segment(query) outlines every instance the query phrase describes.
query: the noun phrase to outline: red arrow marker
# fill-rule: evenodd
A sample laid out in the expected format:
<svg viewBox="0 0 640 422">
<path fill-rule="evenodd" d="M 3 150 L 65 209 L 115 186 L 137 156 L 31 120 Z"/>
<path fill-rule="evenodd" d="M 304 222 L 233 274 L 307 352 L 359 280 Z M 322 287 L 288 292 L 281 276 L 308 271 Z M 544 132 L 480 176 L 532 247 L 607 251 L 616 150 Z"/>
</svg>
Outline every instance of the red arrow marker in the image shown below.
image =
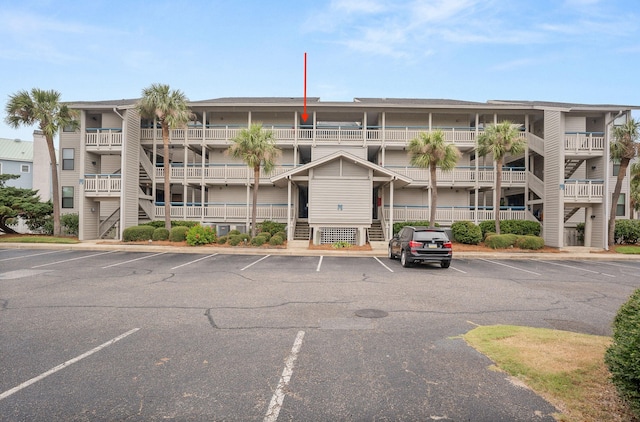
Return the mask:
<svg viewBox="0 0 640 422">
<path fill-rule="evenodd" d="M 304 56 L 304 108 L 303 113 L 301 116 L 304 122 L 306 122 L 308 118 L 307 109 L 307 54 L 305 51 Z"/>
</svg>

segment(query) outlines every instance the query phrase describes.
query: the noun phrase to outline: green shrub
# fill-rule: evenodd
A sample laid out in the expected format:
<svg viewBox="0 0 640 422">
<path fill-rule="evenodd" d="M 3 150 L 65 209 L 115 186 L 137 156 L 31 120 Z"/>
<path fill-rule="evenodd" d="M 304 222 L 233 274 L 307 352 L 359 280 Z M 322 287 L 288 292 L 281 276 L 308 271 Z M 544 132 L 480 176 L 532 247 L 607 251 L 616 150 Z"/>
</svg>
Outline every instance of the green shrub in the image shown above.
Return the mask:
<svg viewBox="0 0 640 422">
<path fill-rule="evenodd" d="M 515 246 L 521 249 L 536 250 L 540 249 L 544 247 L 544 239 L 538 236 L 526 235 L 528 236 L 518 236 L 516 241 Z"/>
<path fill-rule="evenodd" d="M 482 239 L 482 233 L 480 227 L 476 225 L 470 221 L 456 221 L 451 226 L 453 237 L 456 242 L 467 244 L 471 244 L 475 245 L 480 243 Z"/>
<path fill-rule="evenodd" d="M 251 237 L 249 233 L 240 233 L 239 235 L 242 241 L 246 243 L 250 241 Z"/>
<path fill-rule="evenodd" d="M 171 223 L 171 227 L 176 227 L 180 226 L 191 227 L 200 223 L 194 221 L 176 220 L 172 220 Z M 149 222 L 148 222 L 141 225 L 147 225 L 151 226 L 155 228 L 161 228 L 165 227 L 165 221 L 163 220 L 157 220 Z"/>
<path fill-rule="evenodd" d="M 479 223 L 479 226 L 482 232 L 483 238 L 487 239 L 486 238 L 488 233 L 495 233 L 496 231 L 495 224 L 495 220 L 487 220 Z"/>
<path fill-rule="evenodd" d="M 193 246 L 204 245 L 214 243 L 216 239 L 216 232 L 213 228 L 208 226 L 204 227 L 200 225 L 196 225 L 190 228 L 189 228 L 186 234 L 186 241 L 188 245 Z"/>
<path fill-rule="evenodd" d="M 495 235 L 489 236 L 485 239 L 485 245 L 493 249 L 503 249 L 513 247 L 518 237 L 517 235 L 511 234 L 503 234 L 499 235 Z"/>
<path fill-rule="evenodd" d="M 62 233 L 68 235 L 74 236 L 78 236 L 79 232 L 79 215 L 76 213 L 71 213 L 67 214 L 62 214 L 60 218 Z"/>
<path fill-rule="evenodd" d="M 277 234 L 273 236 L 272 236 L 269 241 L 269 244 L 274 246 L 283 245 L 284 243 L 284 241 L 282 237 Z"/>
<path fill-rule="evenodd" d="M 287 235 L 285 231 L 280 231 L 274 234 L 276 235 L 273 236 L 279 236 L 282 240 L 286 240 L 287 239 Z"/>
<path fill-rule="evenodd" d="M 151 226 L 135 226 L 126 228 L 123 232 L 123 241 L 127 242 L 132 241 L 144 241 L 151 240 L 155 229 Z"/>
<path fill-rule="evenodd" d="M 267 241 L 272 237 L 271 233 L 267 232 L 262 232 L 258 233 L 258 236 L 261 236 L 265 238 L 265 241 Z"/>
<path fill-rule="evenodd" d="M 346 241 L 337 241 L 332 244 L 333 249 L 349 248 L 353 245 L 352 244 Z"/>
<path fill-rule="evenodd" d="M 393 228 L 394 235 L 395 234 L 397 234 L 403 227 L 408 226 L 420 226 L 429 227 L 430 224 L 429 221 L 407 221 L 405 222 L 398 222 L 394 223 Z M 438 227 L 440 227 L 439 226 L 438 222 L 433 226 Z"/>
<path fill-rule="evenodd" d="M 157 241 L 163 241 L 168 239 L 170 233 L 167 229 L 163 227 L 160 227 L 153 230 L 152 240 Z"/>
<path fill-rule="evenodd" d="M 251 245 L 255 246 L 259 246 L 263 245 L 266 241 L 265 237 L 261 236 L 257 236 L 252 239 L 251 240 Z"/>
<path fill-rule="evenodd" d="M 526 220 L 501 220 L 500 223 L 501 234 L 531 235 L 539 236 L 541 231 L 541 226 L 539 222 Z M 486 233 L 496 232 L 495 224 L 495 220 L 488 220 L 480 223 L 479 225 L 481 229 L 483 236 L 486 237 Z"/>
<path fill-rule="evenodd" d="M 185 226 L 177 226 L 172 228 L 170 232 L 169 239 L 172 242 L 181 242 L 186 240 L 186 235 L 189 228 Z"/>
<path fill-rule="evenodd" d="M 483 239 L 485 242 L 488 237 L 496 235 L 498 233 L 492 232 L 487 232 L 483 235 Z"/>
<path fill-rule="evenodd" d="M 225 244 L 227 242 L 228 238 L 227 236 L 221 236 L 217 238 L 217 243 L 221 245 Z"/>
<path fill-rule="evenodd" d="M 229 231 L 228 235 L 239 235 L 242 233 L 239 230 L 235 229 Z"/>
<path fill-rule="evenodd" d="M 634 292 L 630 298 L 618 311 L 613 324 L 613 342 L 606 352 L 605 361 L 612 375 L 612 381 L 621 396 L 629 405 L 636 416 L 640 417 L 640 298 L 640 288 Z"/>
<path fill-rule="evenodd" d="M 257 226 L 260 232 L 265 233 L 263 232 L 267 232 L 271 235 L 274 235 L 279 232 L 284 230 L 286 226 L 286 224 L 282 223 L 280 223 L 268 220 L 265 220 Z"/>
<path fill-rule="evenodd" d="M 629 244 L 636 244 L 640 236 L 640 220 L 616 220 L 615 225 L 614 234 L 616 243 Z"/>
<path fill-rule="evenodd" d="M 243 240 L 240 234 L 232 234 L 234 235 L 229 235 L 228 238 L 227 243 L 231 246 L 236 246 L 243 242 Z"/>
</svg>

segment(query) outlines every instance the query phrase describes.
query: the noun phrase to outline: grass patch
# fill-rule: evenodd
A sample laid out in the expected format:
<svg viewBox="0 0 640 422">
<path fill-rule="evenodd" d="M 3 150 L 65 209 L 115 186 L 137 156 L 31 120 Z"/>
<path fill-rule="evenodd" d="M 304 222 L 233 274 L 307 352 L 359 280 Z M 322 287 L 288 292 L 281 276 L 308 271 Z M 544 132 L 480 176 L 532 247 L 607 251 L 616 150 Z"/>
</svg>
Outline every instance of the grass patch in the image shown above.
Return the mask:
<svg viewBox="0 0 640 422">
<path fill-rule="evenodd" d="M 500 369 L 523 382 L 562 412 L 555 417 L 561 421 L 637 421 L 627 407 L 621 402 L 614 387 L 610 381 L 610 375 L 604 363 L 604 353 L 611 342 L 611 338 L 547 329 L 500 325 L 477 327 L 463 336 L 470 345 L 493 360 Z"/>
<path fill-rule="evenodd" d="M 74 244 L 79 242 L 76 238 L 66 237 L 59 237 L 39 235 L 2 235 L 0 238 L 0 243 L 46 243 L 69 244 Z"/>
<path fill-rule="evenodd" d="M 625 246 L 619 246 L 615 247 L 615 249 L 616 253 L 627 254 L 640 254 L 640 246 L 631 245 L 627 245 Z"/>
</svg>

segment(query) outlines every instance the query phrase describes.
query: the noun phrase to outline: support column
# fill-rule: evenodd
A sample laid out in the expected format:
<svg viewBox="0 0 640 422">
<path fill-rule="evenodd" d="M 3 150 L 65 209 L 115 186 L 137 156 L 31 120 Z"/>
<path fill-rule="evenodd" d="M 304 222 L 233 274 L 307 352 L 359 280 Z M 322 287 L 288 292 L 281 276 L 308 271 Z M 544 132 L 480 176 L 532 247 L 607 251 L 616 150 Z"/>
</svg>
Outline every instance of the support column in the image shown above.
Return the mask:
<svg viewBox="0 0 640 422">
<path fill-rule="evenodd" d="M 287 239 L 292 241 L 294 232 L 293 229 L 293 222 L 291 216 L 292 191 L 292 182 L 290 176 L 287 179 L 287 195 L 288 193 L 287 200 Z"/>
<path fill-rule="evenodd" d="M 389 218 L 389 226 L 388 237 L 390 240 L 393 236 L 394 213 L 394 180 L 392 179 L 390 183 L 390 197 L 389 201 L 390 201 L 389 205 L 390 209 Z"/>
<path fill-rule="evenodd" d="M 585 217 L 584 240 L 584 247 L 591 247 L 592 242 L 591 241 L 592 236 L 593 220 L 590 215 L 593 215 L 593 208 L 589 206 L 585 210 Z"/>
</svg>

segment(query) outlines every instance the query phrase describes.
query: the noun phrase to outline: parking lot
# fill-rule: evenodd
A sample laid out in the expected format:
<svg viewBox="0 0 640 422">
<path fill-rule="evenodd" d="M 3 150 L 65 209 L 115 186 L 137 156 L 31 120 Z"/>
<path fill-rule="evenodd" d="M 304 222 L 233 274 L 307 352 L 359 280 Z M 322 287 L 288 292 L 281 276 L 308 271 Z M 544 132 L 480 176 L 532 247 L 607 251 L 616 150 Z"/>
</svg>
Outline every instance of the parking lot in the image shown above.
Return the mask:
<svg viewBox="0 0 640 422">
<path fill-rule="evenodd" d="M 340 420 L 553 421 L 554 407 L 500 373 L 489 369 L 491 362 L 468 346 L 459 336 L 478 325 L 507 324 L 554 328 L 600 335 L 611 335 L 611 322 L 618 308 L 640 284 L 640 261 L 609 261 L 454 259 L 449 270 L 430 264 L 404 269 L 397 260 L 373 257 L 254 255 L 198 254 L 154 252 L 0 249 L 0 419 L 4 421 L 99 420 L 194 420 L 335 421 Z"/>
</svg>

